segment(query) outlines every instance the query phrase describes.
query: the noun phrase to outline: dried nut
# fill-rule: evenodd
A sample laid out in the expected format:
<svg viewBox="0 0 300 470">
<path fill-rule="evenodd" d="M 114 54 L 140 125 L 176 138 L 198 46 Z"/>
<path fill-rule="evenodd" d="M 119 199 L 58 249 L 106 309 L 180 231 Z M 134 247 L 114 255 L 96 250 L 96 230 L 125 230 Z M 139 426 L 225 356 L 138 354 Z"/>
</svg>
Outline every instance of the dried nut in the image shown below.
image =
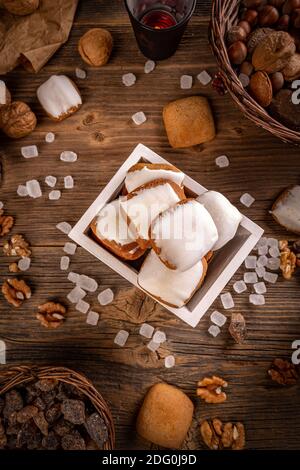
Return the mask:
<svg viewBox="0 0 300 470">
<path fill-rule="evenodd" d="M 272 84 L 273 94 L 275 94 L 283 87 L 284 83 L 284 78 L 282 73 L 280 72 L 276 72 L 269 76 Z"/>
<path fill-rule="evenodd" d="M 268 75 L 264 72 L 259 71 L 251 76 L 249 87 L 249 92 L 251 95 L 257 102 L 260 106 L 264 107 L 268 107 L 271 103 L 273 95 L 272 84 Z"/>
<path fill-rule="evenodd" d="M 280 17 L 277 23 L 277 29 L 280 30 L 284 31 L 288 31 L 290 23 L 290 16 L 288 15 L 284 15 Z"/>
<path fill-rule="evenodd" d="M 248 76 L 250 76 L 252 74 L 253 70 L 253 66 L 250 62 L 246 61 L 242 63 L 240 67 L 240 73 L 244 74 Z"/>
<path fill-rule="evenodd" d="M 298 8 L 300 8 L 300 0 L 286 0 L 283 6 L 282 12 L 284 13 L 282 14 L 288 14 L 288 15 L 292 13 L 292 11 Z"/>
<path fill-rule="evenodd" d="M 227 399 L 226 393 L 222 391 L 222 387 L 227 387 L 228 383 L 221 378 L 216 376 L 212 376 L 211 378 L 204 378 L 203 380 L 199 381 L 197 385 L 198 387 L 196 392 L 198 396 L 202 399 L 207 403 L 212 403 L 216 404 L 219 403 L 223 403 Z"/>
<path fill-rule="evenodd" d="M 221 420 L 217 419 L 213 419 L 212 421 L 205 420 L 201 422 L 200 427 L 200 432 L 203 440 L 207 447 L 213 450 L 220 450 L 224 448 L 235 450 L 242 450 L 245 446 L 245 430 L 243 424 L 239 422 L 235 424 L 230 422 L 223 424 Z"/>
<path fill-rule="evenodd" d="M 39 6 L 39 0 L 2 0 L 2 6 L 8 11 L 13 14 L 21 16 L 27 15 L 33 13 Z"/>
<path fill-rule="evenodd" d="M 243 20 L 239 22 L 237 26 L 242 27 L 245 31 L 247 35 L 248 36 L 251 32 L 251 27 L 250 23 L 246 22 L 248 21 Z"/>
<path fill-rule="evenodd" d="M 31 299 L 31 290 L 29 286 L 22 280 L 16 278 L 12 278 L 6 280 L 2 286 L 2 292 L 7 301 L 12 305 L 16 307 L 20 307 L 25 299 Z"/>
<path fill-rule="evenodd" d="M 244 449 L 245 445 L 245 429 L 243 424 L 239 422 L 237 422 L 236 425 L 233 426 L 233 439 L 232 450 L 240 450 Z"/>
<path fill-rule="evenodd" d="M 235 341 L 236 343 L 241 344 L 245 341 L 247 333 L 246 324 L 245 318 L 244 318 L 242 314 L 238 313 L 233 313 L 231 317 L 231 321 L 229 327 L 229 332 L 232 337 Z"/>
<path fill-rule="evenodd" d="M 11 216 L 7 216 L 3 215 L 3 210 L 0 210 L 0 236 L 3 236 L 9 233 L 14 224 L 14 218 Z"/>
<path fill-rule="evenodd" d="M 247 46 L 249 54 L 251 55 L 258 44 L 266 37 L 274 31 L 270 28 L 259 28 L 255 30 L 250 34 L 250 35 L 247 42 Z"/>
<path fill-rule="evenodd" d="M 2 106 L 0 112 L 0 122 L 1 128 L 6 135 L 14 139 L 22 138 L 28 135 L 35 129 L 37 121 L 34 113 L 33 113 L 28 105 L 22 102 L 17 101 L 10 104 L 11 105 Z"/>
<path fill-rule="evenodd" d="M 258 16 L 258 12 L 257 11 L 252 9 L 249 9 L 245 11 L 245 12 L 242 16 L 242 20 L 246 21 L 252 26 L 254 26 L 256 24 Z"/>
<path fill-rule="evenodd" d="M 234 43 L 228 48 L 228 55 L 231 63 L 236 65 L 240 64 L 245 61 L 247 54 L 247 49 L 244 43 L 240 41 L 238 41 Z"/>
<path fill-rule="evenodd" d="M 273 359 L 273 361 L 268 373 L 272 380 L 276 382 L 281 385 L 292 385 L 296 383 L 299 378 L 295 365 L 290 362 L 290 361 L 279 358 Z"/>
<path fill-rule="evenodd" d="M 291 22 L 293 26 L 297 29 L 299 29 L 300 27 L 300 8 L 293 10 L 291 17 Z"/>
<path fill-rule="evenodd" d="M 95 28 L 86 32 L 81 38 L 78 46 L 79 52 L 83 60 L 87 63 L 92 66 L 99 67 L 105 65 L 108 61 L 110 57 L 112 50 L 113 44 L 113 40 L 112 36 L 110 32 L 104 29 L 100 28 Z"/>
<path fill-rule="evenodd" d="M 283 68 L 282 73 L 286 81 L 291 81 L 295 80 L 300 77 L 300 55 L 299 53 L 295 53 L 290 59 L 287 65 Z"/>
<path fill-rule="evenodd" d="M 291 279 L 296 269 L 297 262 L 297 258 L 295 252 L 291 251 L 286 240 L 282 241 L 279 246 L 281 251 L 280 256 L 280 268 L 282 272 L 284 279 L 289 280 Z"/>
<path fill-rule="evenodd" d="M 60 326 L 64 322 L 66 313 L 66 308 L 62 304 L 56 303 L 50 301 L 38 307 L 39 311 L 35 317 L 40 321 L 42 325 L 48 328 L 54 329 Z"/>
<path fill-rule="evenodd" d="M 281 31 L 275 31 L 263 39 L 257 46 L 254 51 L 252 58 L 252 62 L 256 70 L 261 70 L 269 73 L 273 73 L 282 70 L 288 63 L 291 57 L 295 52 L 296 48 L 294 40 L 287 32 Z"/>
<path fill-rule="evenodd" d="M 14 273 L 20 272 L 19 271 L 18 265 L 15 261 L 14 263 L 11 263 L 8 268 L 9 270 L 9 272 Z"/>
<path fill-rule="evenodd" d="M 258 17 L 258 21 L 260 26 L 269 26 L 273 25 L 278 21 L 279 17 L 280 16 L 278 11 L 275 7 L 270 5 L 267 5 L 259 12 Z"/>
<path fill-rule="evenodd" d="M 227 36 L 227 42 L 229 45 L 232 44 L 237 41 L 245 41 L 247 36 L 246 32 L 242 27 L 238 26 L 234 26 L 228 31 Z"/>
<path fill-rule="evenodd" d="M 11 256 L 26 257 L 30 257 L 31 255 L 31 251 L 29 248 L 29 244 L 22 235 L 18 234 L 14 235 L 13 235 L 9 241 L 5 243 L 3 247 L 3 251 L 6 256 Z"/>
</svg>

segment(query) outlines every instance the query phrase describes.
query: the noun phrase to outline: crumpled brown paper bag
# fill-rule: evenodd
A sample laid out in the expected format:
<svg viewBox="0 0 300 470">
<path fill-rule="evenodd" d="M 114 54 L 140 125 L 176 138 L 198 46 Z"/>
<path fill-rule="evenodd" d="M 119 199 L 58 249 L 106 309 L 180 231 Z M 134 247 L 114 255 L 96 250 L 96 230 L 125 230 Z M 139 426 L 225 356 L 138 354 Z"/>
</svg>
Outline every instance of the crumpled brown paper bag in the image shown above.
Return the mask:
<svg viewBox="0 0 300 470">
<path fill-rule="evenodd" d="M 8 72 L 15 68 L 20 63 L 28 70 L 34 72 L 38 72 L 47 62 L 63 43 L 67 41 L 72 25 L 78 2 L 78 0 L 40 0 L 40 6 L 34 13 L 23 17 L 12 15 L 0 8 L 0 75 Z"/>
</svg>

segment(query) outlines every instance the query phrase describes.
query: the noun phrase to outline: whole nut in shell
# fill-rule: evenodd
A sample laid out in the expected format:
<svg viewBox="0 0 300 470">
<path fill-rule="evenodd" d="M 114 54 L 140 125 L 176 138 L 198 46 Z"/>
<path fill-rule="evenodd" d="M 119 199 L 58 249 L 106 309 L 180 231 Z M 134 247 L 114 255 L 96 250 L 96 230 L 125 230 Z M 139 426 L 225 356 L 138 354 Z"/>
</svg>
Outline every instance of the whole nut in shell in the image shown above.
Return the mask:
<svg viewBox="0 0 300 470">
<path fill-rule="evenodd" d="M 280 15 L 278 11 L 275 7 L 270 5 L 267 5 L 259 12 L 258 17 L 258 21 L 260 26 L 271 26 L 275 24 L 278 20 Z"/>
<path fill-rule="evenodd" d="M 240 67 L 240 73 L 244 74 L 248 76 L 250 76 L 252 74 L 253 70 L 253 66 L 250 62 L 246 61 L 242 63 Z"/>
<path fill-rule="evenodd" d="M 242 16 L 242 18 L 243 20 L 248 22 L 250 25 L 254 26 L 257 22 L 258 17 L 258 13 L 257 11 L 252 9 L 247 9 Z"/>
<path fill-rule="evenodd" d="M 285 0 L 269 0 L 268 3 L 268 4 L 276 7 L 276 8 L 280 9 L 285 2 Z"/>
<path fill-rule="evenodd" d="M 242 27 L 246 32 L 246 33 L 248 36 L 251 32 L 251 27 L 250 23 L 244 20 L 238 23 L 238 26 Z"/>
<path fill-rule="evenodd" d="M 300 8 L 300 0 L 286 0 L 283 6 L 282 10 L 283 14 L 291 14 L 292 11 L 298 8 Z"/>
<path fill-rule="evenodd" d="M 280 17 L 277 23 L 277 29 L 280 30 L 284 31 L 288 31 L 290 23 L 290 16 L 286 14 Z"/>
<path fill-rule="evenodd" d="M 247 8 L 258 8 L 265 4 L 266 2 L 266 0 L 243 0 L 243 5 Z"/>
<path fill-rule="evenodd" d="M 1 4 L 7 11 L 11 13 L 16 15 L 23 16 L 33 13 L 39 6 L 39 0 L 2 0 Z"/>
<path fill-rule="evenodd" d="M 299 9 L 295 9 L 292 13 L 291 18 L 291 22 L 294 27 L 294 28 L 299 29 L 300 27 L 300 7 Z"/>
<path fill-rule="evenodd" d="M 6 135 L 14 139 L 22 138 L 28 135 L 35 129 L 37 122 L 35 114 L 31 110 L 29 106 L 25 103 L 19 101 L 15 101 L 8 105 L 2 106 L 0 110 L 0 124 L 1 128 Z"/>
<path fill-rule="evenodd" d="M 248 38 L 247 45 L 248 51 L 250 55 L 251 55 L 258 44 L 266 37 L 274 31 L 270 28 L 258 28 L 252 32 Z"/>
<path fill-rule="evenodd" d="M 264 72 L 259 71 L 251 76 L 249 87 L 249 92 L 254 99 L 256 100 L 259 105 L 265 108 L 269 106 L 272 100 L 273 94 L 272 85 L 269 76 Z"/>
<path fill-rule="evenodd" d="M 266 36 L 256 47 L 253 53 L 252 59 L 252 63 L 255 69 L 267 72 L 268 73 L 273 73 L 282 70 L 287 64 L 291 56 L 295 53 L 296 49 L 295 43 L 292 37 L 287 32 L 281 31 L 274 31 L 274 32 Z"/>
<path fill-rule="evenodd" d="M 247 48 L 243 42 L 242 41 L 238 41 L 234 43 L 228 48 L 228 55 L 231 63 L 237 65 L 238 65 L 245 61 L 245 60 L 247 56 Z"/>
<path fill-rule="evenodd" d="M 81 38 L 78 46 L 79 52 L 83 60 L 87 63 L 92 66 L 99 67 L 105 65 L 108 61 L 110 57 L 112 51 L 113 43 L 113 39 L 111 34 L 108 30 L 100 28 L 95 28 L 86 32 Z"/>
<path fill-rule="evenodd" d="M 247 33 L 246 32 L 242 27 L 238 26 L 234 26 L 228 31 L 227 36 L 227 41 L 228 45 L 230 45 L 237 41 L 245 41 L 247 37 Z"/>
<path fill-rule="evenodd" d="M 283 76 L 286 81 L 291 81 L 295 80 L 300 77 L 300 54 L 296 52 L 290 59 L 288 63 L 284 68 L 282 71 Z"/>
<path fill-rule="evenodd" d="M 279 90 L 283 88 L 285 80 L 283 74 L 280 72 L 276 72 L 270 75 L 270 79 L 272 84 L 273 92 L 273 94 L 276 94 Z"/>
</svg>

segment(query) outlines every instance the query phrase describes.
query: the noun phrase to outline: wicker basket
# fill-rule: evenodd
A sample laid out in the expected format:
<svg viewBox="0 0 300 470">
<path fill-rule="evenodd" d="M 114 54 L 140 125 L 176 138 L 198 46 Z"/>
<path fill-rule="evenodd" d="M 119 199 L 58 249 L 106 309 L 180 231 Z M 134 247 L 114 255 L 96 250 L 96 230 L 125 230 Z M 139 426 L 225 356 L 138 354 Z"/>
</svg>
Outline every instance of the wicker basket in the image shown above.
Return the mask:
<svg viewBox="0 0 300 470">
<path fill-rule="evenodd" d="M 108 439 L 104 446 L 105 451 L 114 449 L 115 441 L 115 434 L 114 425 L 111 413 L 106 403 L 103 398 L 90 381 L 84 376 L 70 369 L 62 367 L 46 367 L 18 366 L 16 367 L 9 367 L 0 371 L 0 396 L 15 387 L 34 381 L 42 379 L 54 379 L 74 386 L 90 400 L 94 407 L 104 420 L 108 430 Z"/>
<path fill-rule="evenodd" d="M 211 27 L 209 33 L 212 49 L 220 69 L 220 73 L 225 85 L 233 99 L 245 116 L 251 120 L 258 126 L 263 128 L 270 132 L 284 141 L 299 145 L 300 143 L 300 132 L 288 128 L 275 119 L 270 116 L 267 111 L 258 104 L 248 93 L 243 87 L 230 63 L 227 52 L 226 43 L 226 36 L 229 29 L 234 25 L 238 23 L 239 12 L 241 0 L 212 0 L 212 4 Z"/>
</svg>

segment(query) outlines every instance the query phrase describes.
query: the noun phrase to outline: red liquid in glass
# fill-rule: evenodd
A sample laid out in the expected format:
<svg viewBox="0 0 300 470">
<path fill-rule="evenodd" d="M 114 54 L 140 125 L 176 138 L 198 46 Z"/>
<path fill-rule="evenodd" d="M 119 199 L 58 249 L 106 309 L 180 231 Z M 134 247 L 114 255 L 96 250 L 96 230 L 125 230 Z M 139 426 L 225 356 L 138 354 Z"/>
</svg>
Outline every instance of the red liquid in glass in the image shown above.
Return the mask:
<svg viewBox="0 0 300 470">
<path fill-rule="evenodd" d="M 148 12 L 141 18 L 140 22 L 154 29 L 164 29 L 169 28 L 177 24 L 176 20 L 175 19 L 172 15 L 171 13 L 161 10 L 152 10 Z"/>
</svg>

